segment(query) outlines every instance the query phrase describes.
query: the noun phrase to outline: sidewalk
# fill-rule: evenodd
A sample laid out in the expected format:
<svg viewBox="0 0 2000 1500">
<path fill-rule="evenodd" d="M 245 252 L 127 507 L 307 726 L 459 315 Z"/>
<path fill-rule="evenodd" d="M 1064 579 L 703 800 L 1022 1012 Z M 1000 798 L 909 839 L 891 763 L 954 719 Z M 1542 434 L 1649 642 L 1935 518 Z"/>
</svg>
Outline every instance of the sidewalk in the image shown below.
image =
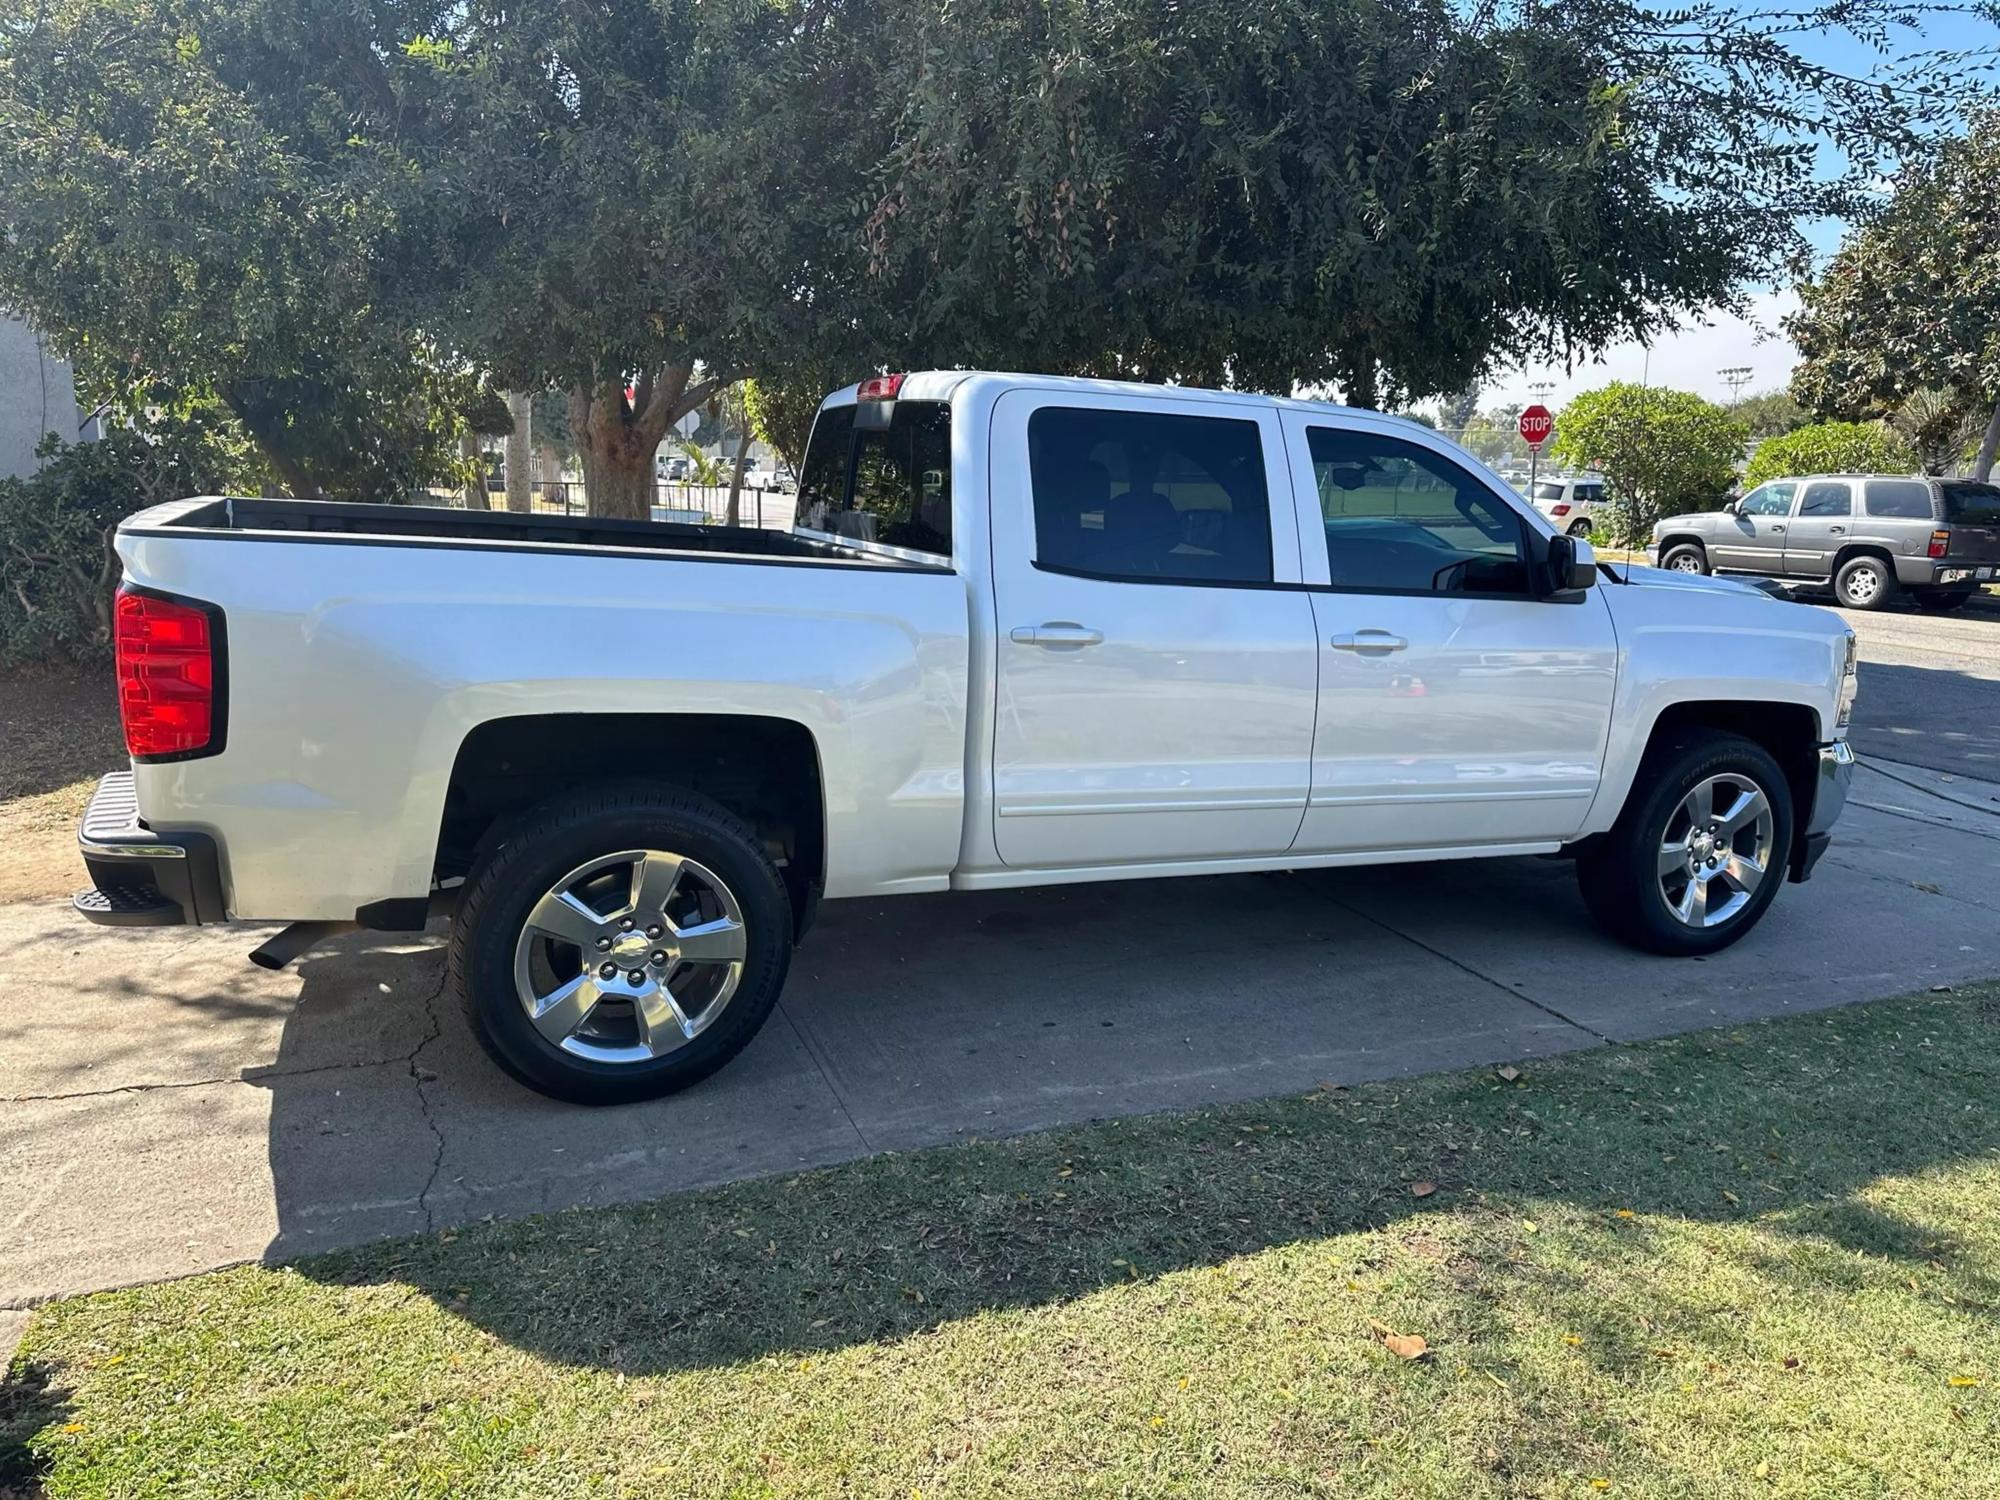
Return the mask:
<svg viewBox="0 0 2000 1500">
<path fill-rule="evenodd" d="M 1864 769 L 1832 849 L 1809 885 L 1786 888 L 1757 934 L 1712 960 L 1664 961 L 1615 947 L 1588 925 L 1566 863 L 1514 860 L 833 903 L 800 953 L 781 1009 L 742 1057 L 709 1082 L 677 1098 L 608 1111 L 560 1106 L 511 1084 L 480 1053 L 446 995 L 436 938 L 358 934 L 275 976 L 243 961 L 257 934 L 233 928 L 134 933 L 86 926 L 57 901 L 0 906 L 0 1079 L 0 1310 L 52 1296 L 498 1216 L 644 1197 L 887 1150 L 1525 1057 L 1922 990 L 2000 974 L 2000 786 L 1885 763 Z"/>
</svg>

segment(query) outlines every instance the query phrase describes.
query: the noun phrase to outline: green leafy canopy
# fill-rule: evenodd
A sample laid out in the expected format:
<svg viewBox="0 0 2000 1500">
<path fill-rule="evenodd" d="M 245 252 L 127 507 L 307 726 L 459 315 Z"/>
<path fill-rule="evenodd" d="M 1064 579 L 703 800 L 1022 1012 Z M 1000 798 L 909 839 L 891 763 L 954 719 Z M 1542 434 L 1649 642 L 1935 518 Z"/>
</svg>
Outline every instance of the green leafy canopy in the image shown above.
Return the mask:
<svg viewBox="0 0 2000 1500">
<path fill-rule="evenodd" d="M 1750 488 L 1774 478 L 1822 473 L 1912 473 L 1918 470 L 1917 455 L 1906 441 L 1882 423 L 1829 422 L 1806 426 L 1761 442 L 1744 473 L 1743 483 Z"/>
<path fill-rule="evenodd" d="M 1614 537 L 1629 541 L 1643 538 L 1657 519 L 1679 512 L 1715 508 L 1731 487 L 1747 436 L 1746 428 L 1715 405 L 1692 393 L 1620 381 L 1574 397 L 1557 416 L 1552 452 L 1557 461 L 1572 467 L 1596 469 L 1607 477 L 1608 525 Z"/>
</svg>

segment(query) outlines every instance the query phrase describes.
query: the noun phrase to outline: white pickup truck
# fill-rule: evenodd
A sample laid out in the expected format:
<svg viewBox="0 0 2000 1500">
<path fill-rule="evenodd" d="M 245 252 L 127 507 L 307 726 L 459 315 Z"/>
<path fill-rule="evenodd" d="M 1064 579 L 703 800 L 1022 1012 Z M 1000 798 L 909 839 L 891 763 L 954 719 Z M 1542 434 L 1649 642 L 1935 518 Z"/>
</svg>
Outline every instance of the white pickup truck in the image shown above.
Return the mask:
<svg viewBox="0 0 2000 1500">
<path fill-rule="evenodd" d="M 277 920 L 292 923 L 253 956 L 275 966 L 336 929 L 414 929 L 449 911 L 451 980 L 493 1057 L 533 1087 L 578 1101 L 628 1100 L 680 1088 L 725 1063 L 764 1023 L 819 899 L 1291 868 L 1566 852 L 1594 916 L 1623 939 L 1663 954 L 1705 954 L 1740 938 L 1821 853 L 1847 793 L 1855 641 L 1835 615 L 1711 578 L 1599 564 L 1465 453 L 1425 428 L 1366 411 L 1257 396 L 1021 375 L 936 372 L 874 378 L 830 396 L 818 412 L 791 533 L 430 509 L 210 497 L 155 507 L 123 524 L 115 641 L 131 769 L 106 778 L 81 827 L 88 918 L 135 925 Z"/>
</svg>

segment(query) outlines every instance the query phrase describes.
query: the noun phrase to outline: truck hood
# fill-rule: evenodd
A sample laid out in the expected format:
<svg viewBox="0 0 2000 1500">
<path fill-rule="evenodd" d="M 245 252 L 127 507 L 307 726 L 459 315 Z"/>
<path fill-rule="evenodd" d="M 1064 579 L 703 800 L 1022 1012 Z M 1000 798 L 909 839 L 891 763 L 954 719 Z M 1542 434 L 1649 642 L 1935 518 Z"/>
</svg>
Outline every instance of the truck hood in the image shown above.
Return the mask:
<svg viewBox="0 0 2000 1500">
<path fill-rule="evenodd" d="M 1677 589 L 1697 592 L 1784 598 L 1763 580 L 1743 580 L 1672 571 L 1641 565 L 1612 563 L 1627 584 L 1653 588 Z"/>
</svg>

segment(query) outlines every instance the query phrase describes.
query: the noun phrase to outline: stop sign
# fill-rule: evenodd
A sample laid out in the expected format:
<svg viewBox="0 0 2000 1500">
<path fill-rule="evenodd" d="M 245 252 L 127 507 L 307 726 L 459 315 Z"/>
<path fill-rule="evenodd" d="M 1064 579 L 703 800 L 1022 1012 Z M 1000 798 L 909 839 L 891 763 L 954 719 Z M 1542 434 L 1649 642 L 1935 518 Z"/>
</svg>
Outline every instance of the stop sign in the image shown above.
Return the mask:
<svg viewBox="0 0 2000 1500">
<path fill-rule="evenodd" d="M 1553 425 L 1552 415 L 1544 405 L 1536 404 L 1524 409 L 1519 419 L 1518 427 L 1520 435 L 1529 446 L 1538 448 L 1546 442 L 1552 433 Z"/>
</svg>

